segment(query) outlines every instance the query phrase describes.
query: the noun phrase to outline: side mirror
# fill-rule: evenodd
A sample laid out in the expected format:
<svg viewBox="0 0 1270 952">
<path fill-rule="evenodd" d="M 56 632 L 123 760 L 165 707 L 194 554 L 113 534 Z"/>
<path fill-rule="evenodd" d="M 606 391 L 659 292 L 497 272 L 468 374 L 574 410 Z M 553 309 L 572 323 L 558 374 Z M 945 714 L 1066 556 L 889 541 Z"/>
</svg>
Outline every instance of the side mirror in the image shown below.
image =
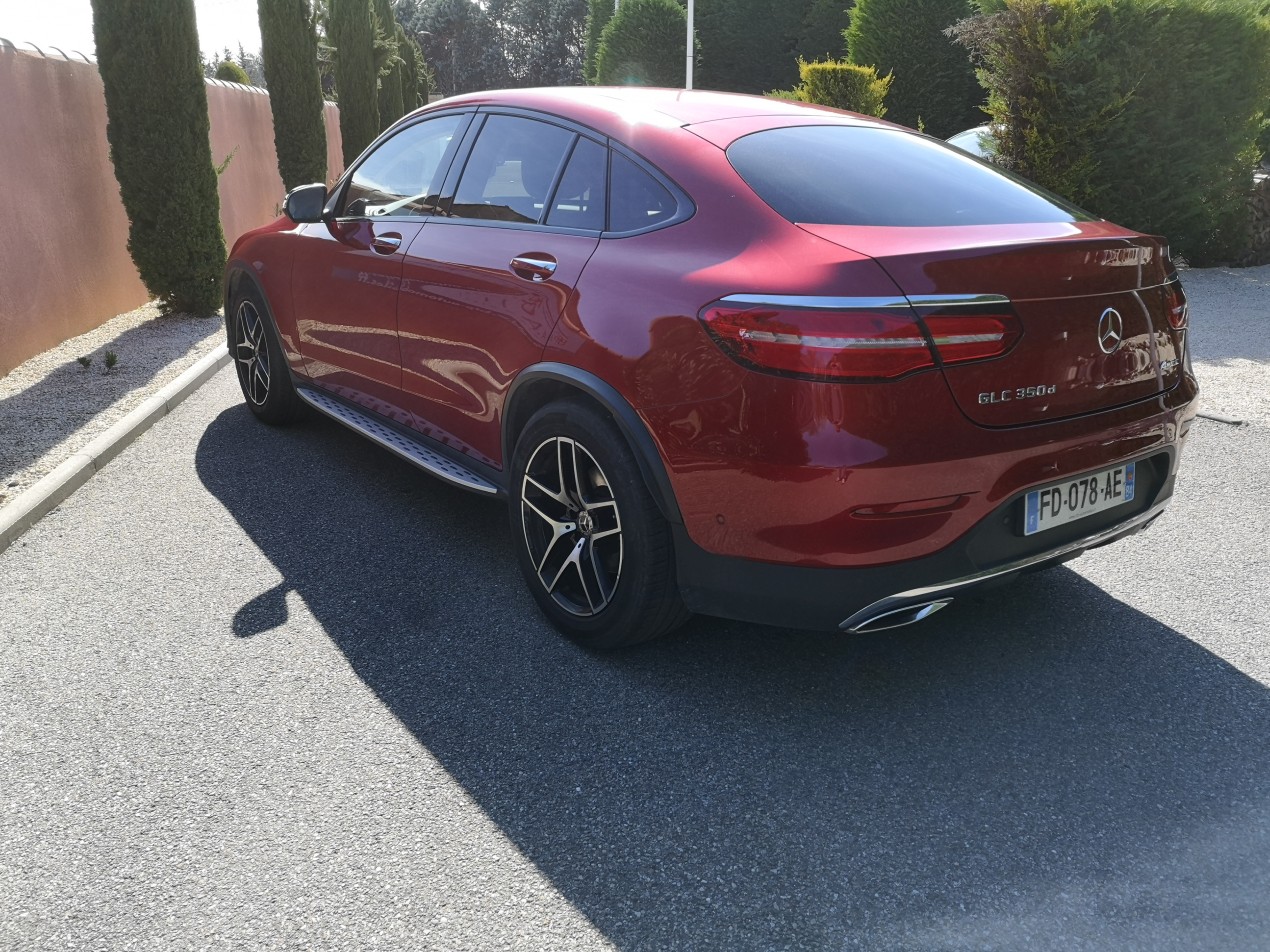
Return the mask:
<svg viewBox="0 0 1270 952">
<path fill-rule="evenodd" d="M 326 187 L 320 183 L 297 187 L 286 195 L 284 208 L 286 215 L 296 223 L 316 223 L 323 221 L 323 212 L 327 197 Z"/>
</svg>

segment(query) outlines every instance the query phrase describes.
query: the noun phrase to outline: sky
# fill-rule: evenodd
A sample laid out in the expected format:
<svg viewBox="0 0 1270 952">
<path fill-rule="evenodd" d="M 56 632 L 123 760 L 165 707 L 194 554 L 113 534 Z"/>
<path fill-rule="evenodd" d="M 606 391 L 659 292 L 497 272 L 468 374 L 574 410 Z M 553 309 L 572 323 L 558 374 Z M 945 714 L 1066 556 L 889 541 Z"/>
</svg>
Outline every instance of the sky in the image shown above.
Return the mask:
<svg viewBox="0 0 1270 952">
<path fill-rule="evenodd" d="M 17 43 L 28 41 L 41 46 L 54 45 L 67 51 L 76 50 L 89 54 L 93 53 L 92 15 L 90 0 L 0 0 L 0 36 Z M 214 54 L 227 47 L 236 52 L 239 42 L 249 52 L 258 52 L 261 44 L 257 16 L 257 0 L 195 0 L 201 51 Z"/>
</svg>

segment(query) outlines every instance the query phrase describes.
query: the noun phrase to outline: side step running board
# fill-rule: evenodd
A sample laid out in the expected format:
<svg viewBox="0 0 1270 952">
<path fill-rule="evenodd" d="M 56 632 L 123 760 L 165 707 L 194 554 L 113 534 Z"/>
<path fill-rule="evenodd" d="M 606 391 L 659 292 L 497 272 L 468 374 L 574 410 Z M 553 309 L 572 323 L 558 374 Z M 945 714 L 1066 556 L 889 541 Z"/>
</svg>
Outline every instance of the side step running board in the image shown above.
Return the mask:
<svg viewBox="0 0 1270 952">
<path fill-rule="evenodd" d="M 427 472 L 447 482 L 465 489 L 487 495 L 499 495 L 499 489 L 494 483 L 425 445 L 422 441 L 414 439 L 360 410 L 317 390 L 302 386 L 296 388 L 299 396 L 309 405 Z"/>
</svg>

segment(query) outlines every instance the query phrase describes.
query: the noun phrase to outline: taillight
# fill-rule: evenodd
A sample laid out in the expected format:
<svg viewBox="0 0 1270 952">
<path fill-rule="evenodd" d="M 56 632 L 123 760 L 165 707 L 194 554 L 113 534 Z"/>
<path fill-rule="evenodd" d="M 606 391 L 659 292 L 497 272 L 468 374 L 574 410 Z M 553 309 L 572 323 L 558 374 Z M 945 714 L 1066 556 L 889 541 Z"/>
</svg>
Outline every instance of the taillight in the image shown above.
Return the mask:
<svg viewBox="0 0 1270 952">
<path fill-rule="evenodd" d="M 726 299 L 704 308 L 699 317 L 714 340 L 728 355 L 744 365 L 769 372 L 823 380 L 891 380 L 937 366 L 932 344 L 944 364 L 981 360 L 1006 353 L 1019 335 L 1012 311 L 999 314 L 966 314 L 953 307 L 921 309 L 928 312 L 919 318 L 918 312 L 901 300 L 874 307 L 792 307 L 779 304 L 740 302 Z"/>
<path fill-rule="evenodd" d="M 1180 282 L 1174 275 L 1165 285 L 1166 306 L 1169 324 L 1175 330 L 1182 330 L 1187 326 L 1189 314 L 1189 306 Z"/>
</svg>

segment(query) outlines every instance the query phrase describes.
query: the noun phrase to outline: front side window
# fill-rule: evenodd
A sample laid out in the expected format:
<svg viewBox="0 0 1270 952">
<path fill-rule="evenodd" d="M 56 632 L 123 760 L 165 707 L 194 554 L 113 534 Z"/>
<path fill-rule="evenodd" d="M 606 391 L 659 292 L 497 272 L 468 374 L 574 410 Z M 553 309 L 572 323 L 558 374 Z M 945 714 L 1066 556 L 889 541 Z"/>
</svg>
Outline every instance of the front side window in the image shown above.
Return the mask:
<svg viewBox="0 0 1270 952">
<path fill-rule="evenodd" d="M 407 127 L 378 147 L 354 172 L 342 201 L 341 217 L 382 216 L 425 216 L 434 214 L 441 184 L 457 144 L 456 137 L 466 117 L 459 115 L 449 115 L 427 120 Z"/>
<path fill-rule="evenodd" d="M 517 116 L 493 115 L 486 120 L 464 168 L 450 212 L 452 217 L 536 224 L 542 220 L 552 187 L 575 139 L 575 134 L 552 124 Z"/>
</svg>

